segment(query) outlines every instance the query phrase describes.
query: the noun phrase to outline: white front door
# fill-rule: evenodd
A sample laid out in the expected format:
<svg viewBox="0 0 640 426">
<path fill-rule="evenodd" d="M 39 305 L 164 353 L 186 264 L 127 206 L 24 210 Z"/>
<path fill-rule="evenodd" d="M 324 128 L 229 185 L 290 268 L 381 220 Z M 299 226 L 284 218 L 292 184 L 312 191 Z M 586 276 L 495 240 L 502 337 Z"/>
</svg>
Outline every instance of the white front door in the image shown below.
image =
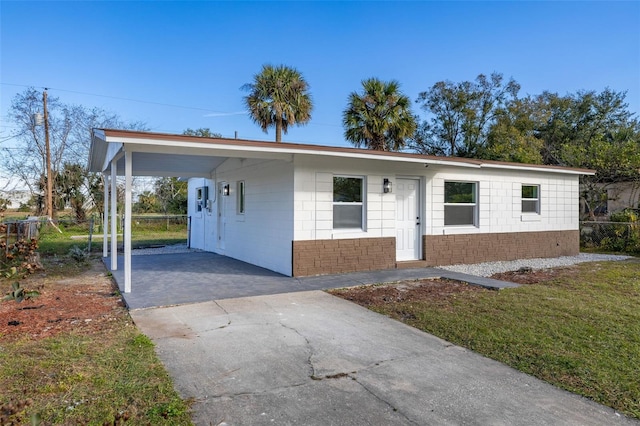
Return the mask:
<svg viewBox="0 0 640 426">
<path fill-rule="evenodd" d="M 394 191 L 396 194 L 396 261 L 416 260 L 420 258 L 421 239 L 420 230 L 420 218 L 419 185 L 420 181 L 417 179 L 397 179 L 395 185 Z"/>
<path fill-rule="evenodd" d="M 226 217 L 226 202 L 227 196 L 224 195 L 224 188 L 227 184 L 227 182 L 220 182 L 219 181 L 217 191 L 217 246 L 219 250 L 225 250 L 225 239 Z"/>
</svg>

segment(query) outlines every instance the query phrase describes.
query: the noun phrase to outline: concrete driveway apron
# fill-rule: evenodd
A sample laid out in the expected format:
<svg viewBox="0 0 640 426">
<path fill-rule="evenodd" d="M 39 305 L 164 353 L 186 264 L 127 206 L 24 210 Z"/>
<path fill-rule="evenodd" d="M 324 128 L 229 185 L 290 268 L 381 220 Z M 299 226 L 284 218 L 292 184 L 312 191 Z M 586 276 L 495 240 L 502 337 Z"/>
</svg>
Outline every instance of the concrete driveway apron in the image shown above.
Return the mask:
<svg viewBox="0 0 640 426">
<path fill-rule="evenodd" d="M 157 352 L 173 378 L 177 389 L 184 398 L 194 398 L 194 422 L 199 425 L 560 425 L 640 425 L 608 408 L 557 388 L 491 360 L 353 304 L 320 291 L 310 291 L 222 300 L 171 307 L 130 311 L 135 323 L 156 343 Z"/>
</svg>

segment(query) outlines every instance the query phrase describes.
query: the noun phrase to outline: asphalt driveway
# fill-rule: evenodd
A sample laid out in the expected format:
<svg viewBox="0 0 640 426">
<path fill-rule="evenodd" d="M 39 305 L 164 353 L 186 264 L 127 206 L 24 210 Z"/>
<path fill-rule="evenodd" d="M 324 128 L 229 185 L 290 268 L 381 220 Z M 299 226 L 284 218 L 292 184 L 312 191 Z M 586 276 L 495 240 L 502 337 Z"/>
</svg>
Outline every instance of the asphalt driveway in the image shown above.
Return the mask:
<svg viewBox="0 0 640 426">
<path fill-rule="evenodd" d="M 194 422 L 199 425 L 458 425 L 462 424 L 495 425 L 640 425 L 610 409 L 564 391 L 484 357 L 320 291 L 290 293 L 220 300 L 187 305 L 130 311 L 137 326 L 156 343 L 158 352 L 183 398 L 194 398 Z"/>
</svg>

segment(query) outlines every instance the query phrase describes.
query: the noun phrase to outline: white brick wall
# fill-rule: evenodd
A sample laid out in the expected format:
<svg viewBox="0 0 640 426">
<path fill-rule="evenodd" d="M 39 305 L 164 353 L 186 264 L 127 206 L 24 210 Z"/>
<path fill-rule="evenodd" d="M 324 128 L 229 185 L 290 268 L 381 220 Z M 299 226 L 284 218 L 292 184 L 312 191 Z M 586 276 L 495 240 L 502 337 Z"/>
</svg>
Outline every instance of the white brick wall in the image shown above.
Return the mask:
<svg viewBox="0 0 640 426">
<path fill-rule="evenodd" d="M 395 225 L 396 205 L 394 193 L 384 194 L 382 190 L 382 180 L 387 177 L 394 183 L 398 177 L 419 178 L 421 182 L 422 233 L 427 235 L 516 232 L 578 229 L 578 176 L 543 172 L 461 168 L 416 164 L 334 158 L 321 158 L 296 155 L 292 162 L 269 160 L 229 159 L 219 167 L 212 179 L 191 179 L 189 185 L 189 213 L 192 217 L 192 246 L 216 252 L 286 274 L 291 275 L 291 240 L 301 240 L 382 237 L 394 237 L 396 233 Z M 333 230 L 333 175 L 362 176 L 365 180 L 365 229 L 355 231 Z M 444 226 L 444 180 L 478 181 L 478 226 Z M 214 203 L 211 215 L 195 212 L 195 188 L 208 184 L 210 199 L 215 197 L 216 185 L 215 181 L 230 183 L 231 195 L 225 199 L 225 250 L 218 248 L 216 214 L 219 200 Z M 540 215 L 521 214 L 521 184 L 540 185 Z M 246 214 L 238 215 L 236 211 L 236 184 L 243 179 L 246 185 Z"/>
<path fill-rule="evenodd" d="M 386 177 L 394 181 L 399 177 L 421 177 L 422 186 L 423 234 L 431 235 L 477 233 L 495 233 L 578 229 L 578 176 L 537 171 L 500 170 L 487 168 L 479 169 L 439 166 L 424 167 L 420 165 L 400 164 L 364 160 L 324 159 L 295 158 L 294 200 L 297 208 L 294 214 L 294 240 L 354 238 L 389 236 L 395 236 L 395 198 L 393 194 L 382 194 L 382 180 Z M 366 228 L 362 231 L 351 232 L 333 229 L 332 180 L 334 175 L 364 176 L 366 183 Z M 478 182 L 478 226 L 444 226 L 444 180 L 457 180 Z M 521 187 L 523 185 L 540 185 L 540 214 L 521 214 Z M 313 201 L 313 211 L 308 215 L 309 203 Z M 313 187 L 316 192 L 308 192 Z"/>
<path fill-rule="evenodd" d="M 303 210 L 296 209 L 294 216 L 294 240 L 363 238 L 372 237 L 395 236 L 395 199 L 393 194 L 383 194 L 382 182 L 385 177 L 395 180 L 397 165 L 361 160 L 329 159 L 310 158 L 298 155 L 295 160 L 295 168 L 294 195 L 295 205 Z M 365 186 L 364 203 L 366 210 L 364 214 L 364 230 L 333 230 L 333 179 L 334 175 L 347 175 L 357 177 L 363 177 Z M 306 213 L 309 206 L 313 209 L 311 217 Z M 309 193 L 308 188 L 314 188 L 313 192 Z"/>
<path fill-rule="evenodd" d="M 557 230 L 578 230 L 578 176 L 545 172 L 513 171 L 504 171 L 486 168 L 479 170 L 442 170 L 436 173 L 431 180 L 432 190 L 431 197 L 427 199 L 427 210 L 431 204 L 432 213 L 431 222 L 431 233 L 435 235 L 448 234 L 522 232 Z M 444 226 L 444 182 L 450 180 L 474 181 L 479 183 L 478 209 L 479 213 L 479 226 Z M 540 214 L 521 213 L 521 185 L 540 185 Z"/>
<path fill-rule="evenodd" d="M 192 217 L 192 247 L 201 248 L 231 257 L 291 276 L 291 255 L 293 235 L 293 165 L 289 162 L 269 160 L 230 159 L 217 168 L 215 175 L 217 182 L 227 182 L 230 186 L 230 195 L 224 199 L 224 213 L 226 217 L 224 237 L 224 249 L 219 248 L 216 217 L 220 200 L 218 195 L 213 206 L 213 214 L 209 216 L 195 213 L 195 189 L 203 179 L 191 179 L 189 187 L 189 213 Z M 237 181 L 245 181 L 245 215 L 237 214 Z M 216 185 L 211 180 L 210 197 L 213 198 Z M 313 211 L 301 209 L 306 217 L 310 217 Z M 298 201 L 297 207 L 310 207 L 302 201 Z M 206 229 L 213 229 L 213 233 L 202 233 Z"/>
</svg>

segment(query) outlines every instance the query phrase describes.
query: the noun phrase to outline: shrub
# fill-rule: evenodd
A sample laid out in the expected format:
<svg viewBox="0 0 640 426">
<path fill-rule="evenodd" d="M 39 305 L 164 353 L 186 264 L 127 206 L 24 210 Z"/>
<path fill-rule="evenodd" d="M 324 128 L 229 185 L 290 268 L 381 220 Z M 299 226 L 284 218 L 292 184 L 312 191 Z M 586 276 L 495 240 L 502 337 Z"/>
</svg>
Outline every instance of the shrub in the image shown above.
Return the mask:
<svg viewBox="0 0 640 426">
<path fill-rule="evenodd" d="M 628 209 L 624 209 L 624 210 L 612 213 L 611 214 L 609 220 L 612 222 L 620 222 L 631 223 L 638 222 L 638 214 L 634 210 Z"/>
</svg>

